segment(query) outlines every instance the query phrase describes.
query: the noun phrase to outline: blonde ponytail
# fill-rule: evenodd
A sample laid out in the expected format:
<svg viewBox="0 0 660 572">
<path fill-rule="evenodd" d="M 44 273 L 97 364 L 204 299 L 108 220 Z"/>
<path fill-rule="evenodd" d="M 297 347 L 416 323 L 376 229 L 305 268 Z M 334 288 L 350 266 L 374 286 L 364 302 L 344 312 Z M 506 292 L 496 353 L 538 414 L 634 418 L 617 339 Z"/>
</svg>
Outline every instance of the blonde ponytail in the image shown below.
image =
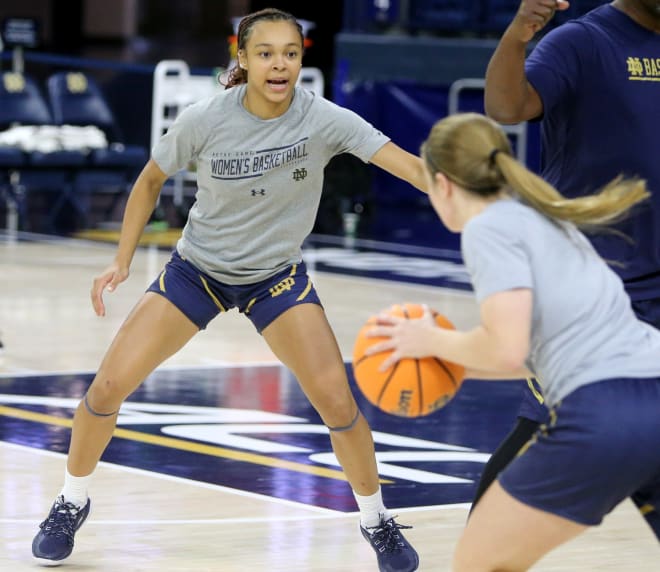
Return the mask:
<svg viewBox="0 0 660 572">
<path fill-rule="evenodd" d="M 510 188 L 528 204 L 549 217 L 574 223 L 577 227 L 588 228 L 607 226 L 622 219 L 631 208 L 650 196 L 644 181 L 639 179 L 625 179 L 619 176 L 597 193 L 580 197 L 569 199 L 560 194 L 556 189 L 512 157 L 499 153 L 495 160 Z"/>
<path fill-rule="evenodd" d="M 431 174 L 440 171 L 470 192 L 485 196 L 499 192 L 507 187 L 533 208 L 549 217 L 559 220 L 570 222 L 581 228 L 599 228 L 607 226 L 623 218 L 632 207 L 650 197 L 645 181 L 638 179 L 626 179 L 619 177 L 595 194 L 569 199 L 560 194 L 554 187 L 532 172 L 512 156 L 510 144 L 506 135 L 498 124 L 485 116 L 474 113 L 463 113 L 450 116 L 437 122 L 422 147 L 422 155 Z"/>
</svg>

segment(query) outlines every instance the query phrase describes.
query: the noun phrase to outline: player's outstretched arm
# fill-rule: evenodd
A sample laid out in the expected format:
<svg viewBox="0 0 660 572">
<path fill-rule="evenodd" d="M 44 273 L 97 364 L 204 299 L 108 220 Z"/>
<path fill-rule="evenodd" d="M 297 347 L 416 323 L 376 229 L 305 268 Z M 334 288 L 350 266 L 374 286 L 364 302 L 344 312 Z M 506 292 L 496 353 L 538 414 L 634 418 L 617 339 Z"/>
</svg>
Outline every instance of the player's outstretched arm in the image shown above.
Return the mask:
<svg viewBox="0 0 660 572">
<path fill-rule="evenodd" d="M 397 177 L 408 182 L 422 192 L 427 193 L 427 184 L 425 179 L 423 162 L 421 158 L 402 149 L 392 142 L 388 142 L 375 153 L 369 162 Z"/>
</svg>

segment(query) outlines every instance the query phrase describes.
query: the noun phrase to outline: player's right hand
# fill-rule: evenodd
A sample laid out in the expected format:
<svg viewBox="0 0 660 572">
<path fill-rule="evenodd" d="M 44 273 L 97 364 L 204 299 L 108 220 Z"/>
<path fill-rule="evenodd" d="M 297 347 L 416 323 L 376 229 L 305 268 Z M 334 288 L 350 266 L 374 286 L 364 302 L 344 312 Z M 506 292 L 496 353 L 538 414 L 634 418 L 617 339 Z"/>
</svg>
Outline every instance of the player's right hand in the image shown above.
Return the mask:
<svg viewBox="0 0 660 572">
<path fill-rule="evenodd" d="M 91 293 L 91 299 L 94 310 L 97 316 L 105 316 L 105 306 L 103 300 L 103 291 L 107 289 L 109 292 L 113 292 L 117 286 L 128 278 L 129 274 L 129 268 L 121 267 L 115 262 L 108 267 L 100 274 L 94 278 Z"/>
<path fill-rule="evenodd" d="M 528 42 L 533 38 L 535 34 L 545 27 L 552 18 L 557 10 L 562 11 L 567 9 L 571 6 L 567 0 L 522 0 L 520 7 L 510 26 L 510 31 L 516 34 L 521 41 Z"/>
</svg>

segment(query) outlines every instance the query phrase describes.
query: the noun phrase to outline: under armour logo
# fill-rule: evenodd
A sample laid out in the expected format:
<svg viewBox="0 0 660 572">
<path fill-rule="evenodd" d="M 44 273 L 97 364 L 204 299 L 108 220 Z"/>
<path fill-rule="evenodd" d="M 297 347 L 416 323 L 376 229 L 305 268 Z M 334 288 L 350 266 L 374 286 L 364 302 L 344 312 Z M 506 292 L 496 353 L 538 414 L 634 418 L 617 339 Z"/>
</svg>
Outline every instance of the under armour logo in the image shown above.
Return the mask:
<svg viewBox="0 0 660 572">
<path fill-rule="evenodd" d="M 304 167 L 299 169 L 295 169 L 293 173 L 293 179 L 296 181 L 300 181 L 305 179 L 307 175 L 307 171 Z"/>
<path fill-rule="evenodd" d="M 262 188 L 263 189 L 251 189 L 251 194 L 252 196 L 256 196 L 260 195 L 261 196 L 265 196 L 266 192 L 266 190 Z"/>
</svg>

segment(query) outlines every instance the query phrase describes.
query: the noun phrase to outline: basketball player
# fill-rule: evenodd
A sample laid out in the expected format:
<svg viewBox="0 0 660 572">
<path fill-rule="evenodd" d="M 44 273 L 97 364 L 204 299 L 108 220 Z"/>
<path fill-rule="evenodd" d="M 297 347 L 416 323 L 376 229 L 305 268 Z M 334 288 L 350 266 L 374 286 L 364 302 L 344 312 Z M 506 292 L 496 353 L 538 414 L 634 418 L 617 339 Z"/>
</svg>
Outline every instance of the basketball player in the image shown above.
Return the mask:
<svg viewBox="0 0 660 572">
<path fill-rule="evenodd" d="M 360 512 L 360 531 L 376 552 L 380 571 L 412 571 L 418 568 L 418 555 L 401 533 L 402 528 L 383 504 L 370 428 L 351 394 L 340 350 L 301 257 L 301 244 L 312 229 L 320 198 L 324 167 L 333 156 L 346 152 L 379 166 L 422 190 L 426 189 L 422 159 L 401 149 L 359 116 L 295 85 L 302 65 L 303 36 L 301 27 L 291 14 L 269 8 L 244 17 L 238 31 L 238 64 L 229 75 L 227 90 L 186 108 L 154 148 L 128 199 L 117 253 L 111 265 L 95 278 L 90 296 L 96 314 L 104 316 L 103 290 L 114 291 L 129 275 L 130 264 L 140 236 L 166 179 L 196 159 L 198 192 L 183 233 L 169 262 L 130 314 L 108 350 L 93 381 L 75 413 L 64 486 L 33 542 L 33 554 L 40 563 L 58 565 L 72 553 L 74 534 L 89 514 L 88 488 L 92 474 L 112 435 L 119 407 L 153 369 L 187 343 L 216 316 L 235 307 L 248 317 L 281 361 L 290 368 L 329 429 L 332 446 L 355 495 Z"/>
<path fill-rule="evenodd" d="M 390 338 L 374 344 L 366 353 L 394 350 L 382 363 L 383 371 L 402 358 L 436 357 L 466 366 L 466 377 L 493 379 L 537 375 L 550 408 L 548 423 L 542 425 L 524 450 L 506 467 L 477 504 L 458 543 L 454 558 L 454 572 L 481 570 L 527 570 L 546 553 L 596 524 L 620 502 L 636 492 L 648 499 L 649 512 L 660 503 L 660 331 L 636 317 L 620 277 L 611 270 L 578 228 L 604 227 L 649 197 L 644 181 L 618 178 L 598 194 L 568 200 L 514 158 L 506 135 L 496 122 L 480 114 L 455 114 L 436 123 L 421 150 L 429 176 L 429 194 L 432 205 L 447 228 L 461 234 L 461 249 L 480 308 L 481 324 L 466 332 L 437 327 L 427 308 L 423 318 L 408 320 L 383 314 L 370 335 Z"/>
<path fill-rule="evenodd" d="M 526 47 L 538 31 L 545 27 L 556 11 L 568 9 L 568 2 L 551 0 L 526 0 L 501 39 L 487 69 L 485 99 L 487 113 L 499 122 L 512 123 L 528 120 L 542 120 L 542 176 L 566 196 L 573 197 L 603 186 L 619 174 L 644 177 L 652 194 L 648 207 L 635 213 L 616 227 L 633 241 L 626 241 L 611 233 L 590 235 L 592 241 L 604 259 L 618 263 L 614 268 L 621 277 L 639 318 L 660 328 L 660 162 L 658 158 L 658 134 L 660 130 L 660 2 L 656 0 L 617 0 L 599 7 L 580 18 L 562 25 L 544 36 L 525 61 Z M 475 498 L 475 504 L 491 483 L 531 436 L 547 414 L 539 392 L 526 391 L 515 427 L 493 455 L 484 469 Z M 660 514 L 655 510 L 651 516 L 655 529 L 660 530 Z M 647 510 L 647 499 L 633 497 L 639 509 Z"/>
</svg>

